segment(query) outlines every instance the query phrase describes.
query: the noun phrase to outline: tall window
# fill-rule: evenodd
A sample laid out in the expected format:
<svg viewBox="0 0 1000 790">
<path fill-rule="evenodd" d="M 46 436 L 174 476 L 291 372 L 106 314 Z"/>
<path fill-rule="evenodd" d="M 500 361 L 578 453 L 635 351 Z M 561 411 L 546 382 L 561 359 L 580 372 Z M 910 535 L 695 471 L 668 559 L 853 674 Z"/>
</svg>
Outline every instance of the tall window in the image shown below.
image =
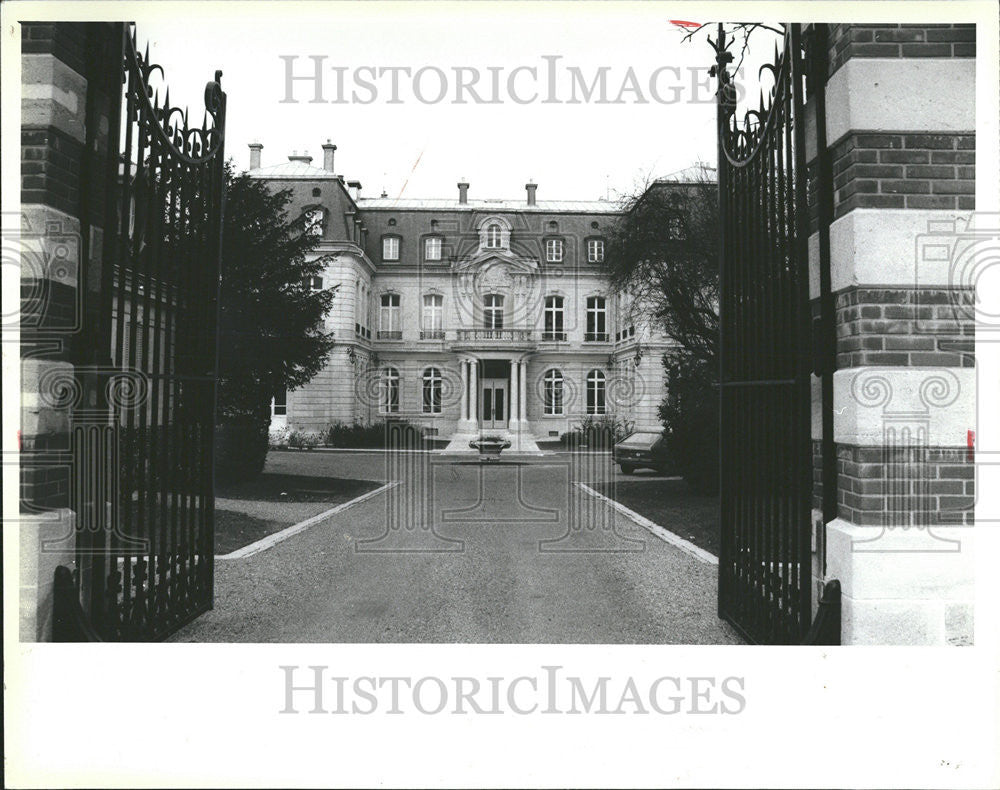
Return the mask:
<svg viewBox="0 0 1000 790">
<path fill-rule="evenodd" d="M 287 392 L 285 388 L 282 388 L 275 392 L 272 401 L 272 410 L 271 408 L 272 417 L 277 416 L 283 416 L 287 415 Z"/>
<path fill-rule="evenodd" d="M 587 377 L 587 392 L 586 401 L 587 413 L 594 415 L 606 413 L 606 376 L 600 371 L 595 369 L 590 372 Z"/>
<path fill-rule="evenodd" d="M 605 247 L 603 239 L 591 239 L 587 241 L 588 262 L 593 263 L 600 263 L 604 261 L 605 253 Z"/>
<path fill-rule="evenodd" d="M 400 256 L 400 241 L 398 236 L 385 236 L 382 240 L 382 257 L 384 261 L 398 261 Z"/>
<path fill-rule="evenodd" d="M 600 296 L 587 297 L 585 341 L 596 342 L 602 342 L 607 341 L 607 314 L 605 298 Z"/>
<path fill-rule="evenodd" d="M 439 237 L 428 237 L 425 241 L 425 259 L 429 261 L 440 261 L 442 258 L 442 239 Z"/>
<path fill-rule="evenodd" d="M 546 242 L 546 262 L 553 263 L 563 262 L 564 253 L 563 239 L 548 239 Z"/>
<path fill-rule="evenodd" d="M 500 224 L 494 223 L 488 226 L 486 233 L 486 248 L 499 249 L 501 246 L 501 241 L 502 237 Z"/>
<path fill-rule="evenodd" d="M 503 329 L 503 310 L 504 296 L 495 294 L 489 294 L 484 297 L 484 325 L 486 329 Z"/>
<path fill-rule="evenodd" d="M 397 369 L 393 367 L 385 367 L 382 371 L 380 386 L 379 411 L 384 414 L 389 413 L 397 413 L 399 410 L 399 374 Z"/>
<path fill-rule="evenodd" d="M 564 381 L 562 373 L 557 369 L 551 369 L 546 372 L 543 380 L 544 388 L 544 414 L 550 416 L 556 416 L 563 415 L 564 389 Z"/>
<path fill-rule="evenodd" d="M 433 367 L 428 367 L 423 374 L 423 413 L 434 414 L 440 414 L 442 410 L 442 379 L 440 369 Z"/>
<path fill-rule="evenodd" d="M 553 295 L 545 297 L 544 316 L 544 323 L 543 340 L 565 340 L 564 323 L 564 300 L 562 296 Z"/>
<path fill-rule="evenodd" d="M 443 297 L 438 294 L 424 294 L 423 300 L 421 339 L 440 339 L 444 338 L 443 323 Z"/>
<path fill-rule="evenodd" d="M 396 294 L 382 294 L 380 303 L 379 328 L 378 339 L 401 339 L 400 310 L 400 296 Z"/>
</svg>

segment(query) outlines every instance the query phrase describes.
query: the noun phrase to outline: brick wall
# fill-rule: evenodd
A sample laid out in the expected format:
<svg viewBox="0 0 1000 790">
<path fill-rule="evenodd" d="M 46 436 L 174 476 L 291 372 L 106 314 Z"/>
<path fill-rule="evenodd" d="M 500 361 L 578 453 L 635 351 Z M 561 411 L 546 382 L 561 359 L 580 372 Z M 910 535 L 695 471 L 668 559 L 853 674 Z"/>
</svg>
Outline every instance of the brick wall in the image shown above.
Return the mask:
<svg viewBox="0 0 1000 790">
<path fill-rule="evenodd" d="M 974 367 L 975 363 L 974 293 L 967 289 L 866 288 L 858 287 L 836 294 L 837 368 L 845 368 L 869 365 Z"/>
<path fill-rule="evenodd" d="M 829 73 L 833 73 L 851 58 L 917 58 L 940 57 L 974 57 L 976 53 L 975 34 L 975 25 L 967 24 L 914 25 L 886 24 L 863 25 L 859 24 L 831 24 L 829 36 Z"/>
<path fill-rule="evenodd" d="M 831 156 L 835 197 L 835 219 L 856 208 L 975 209 L 975 134 L 893 134 L 856 132 L 847 136 L 831 148 Z"/>
<path fill-rule="evenodd" d="M 974 524 L 974 464 L 970 454 L 960 449 L 922 446 L 897 447 L 887 446 L 864 447 L 840 445 L 837 450 L 838 494 L 838 514 L 842 518 L 858 525 L 897 528 Z"/>
</svg>

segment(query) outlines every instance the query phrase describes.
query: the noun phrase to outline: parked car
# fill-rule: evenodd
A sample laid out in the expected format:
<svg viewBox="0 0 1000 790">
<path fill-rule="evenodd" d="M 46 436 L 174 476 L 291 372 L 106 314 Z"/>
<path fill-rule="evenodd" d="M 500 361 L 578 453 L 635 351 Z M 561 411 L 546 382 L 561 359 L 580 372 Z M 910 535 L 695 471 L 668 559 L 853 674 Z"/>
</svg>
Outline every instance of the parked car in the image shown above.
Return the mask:
<svg viewBox="0 0 1000 790">
<path fill-rule="evenodd" d="M 673 466 L 668 456 L 666 445 L 662 432 L 656 431 L 636 431 L 616 444 L 613 451 L 614 460 L 620 467 L 623 474 L 631 474 L 636 468 L 651 468 L 663 474 L 669 473 Z"/>
</svg>

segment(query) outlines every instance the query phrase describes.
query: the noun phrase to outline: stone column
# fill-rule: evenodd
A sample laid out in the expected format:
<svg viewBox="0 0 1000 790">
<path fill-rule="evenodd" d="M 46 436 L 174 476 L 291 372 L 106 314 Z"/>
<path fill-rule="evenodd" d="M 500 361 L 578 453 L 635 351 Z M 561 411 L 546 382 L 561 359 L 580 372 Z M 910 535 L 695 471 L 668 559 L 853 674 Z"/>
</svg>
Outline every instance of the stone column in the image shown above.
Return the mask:
<svg viewBox="0 0 1000 790">
<path fill-rule="evenodd" d="M 468 361 L 463 359 L 459 361 L 460 366 L 461 384 L 460 409 L 460 421 L 464 422 L 469 419 L 469 380 Z"/>
<path fill-rule="evenodd" d="M 474 430 L 478 431 L 479 427 L 478 375 L 478 360 L 474 359 L 469 361 L 470 369 L 470 379 L 471 383 L 469 395 L 469 417 L 473 424 Z"/>
<path fill-rule="evenodd" d="M 520 390 L 518 399 L 520 411 L 520 420 L 523 425 L 527 420 L 527 378 L 528 364 L 526 360 L 523 360 L 519 363 L 521 368 L 519 378 Z"/>
<path fill-rule="evenodd" d="M 509 425 L 512 430 L 517 430 L 520 419 L 520 407 L 518 383 L 520 379 L 518 375 L 519 371 L 520 363 L 516 361 L 512 360 L 510 364 L 510 386 Z"/>
</svg>

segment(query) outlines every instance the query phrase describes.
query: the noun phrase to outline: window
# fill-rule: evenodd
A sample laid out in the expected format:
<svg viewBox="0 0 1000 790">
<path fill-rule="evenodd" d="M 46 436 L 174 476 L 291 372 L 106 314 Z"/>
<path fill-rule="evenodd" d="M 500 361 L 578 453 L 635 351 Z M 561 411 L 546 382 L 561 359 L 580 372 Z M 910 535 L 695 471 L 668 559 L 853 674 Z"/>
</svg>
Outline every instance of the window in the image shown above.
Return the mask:
<svg viewBox="0 0 1000 790">
<path fill-rule="evenodd" d="M 496 223 L 492 223 L 487 227 L 486 234 L 486 247 L 492 249 L 497 249 L 501 248 L 502 238 L 501 226 Z"/>
<path fill-rule="evenodd" d="M 401 339 L 402 335 L 400 324 L 400 296 L 396 294 L 385 294 L 381 295 L 380 308 L 378 339 Z"/>
<path fill-rule="evenodd" d="M 385 261 L 398 261 L 400 256 L 400 239 L 396 236 L 385 236 L 382 240 L 382 259 Z"/>
<path fill-rule="evenodd" d="M 428 367 L 423 374 L 423 413 L 432 414 L 440 414 L 442 410 L 442 379 L 440 369 L 433 367 Z"/>
<path fill-rule="evenodd" d="M 397 413 L 399 410 L 399 375 L 398 370 L 392 367 L 383 368 L 380 382 L 379 405 L 379 412 L 384 414 L 389 413 Z"/>
<path fill-rule="evenodd" d="M 545 297 L 544 314 L 544 327 L 542 340 L 565 340 L 566 336 L 564 330 L 564 297 L 553 295 Z"/>
<path fill-rule="evenodd" d="M 586 320 L 586 331 L 584 340 L 591 342 L 606 342 L 608 338 L 606 324 L 606 299 L 601 296 L 587 297 Z"/>
<path fill-rule="evenodd" d="M 604 260 L 605 248 L 603 239 L 589 239 L 587 245 L 588 263 L 602 263 Z"/>
<path fill-rule="evenodd" d="M 287 416 L 287 392 L 285 388 L 283 388 L 275 392 L 272 400 L 271 409 L 271 414 L 272 418 L 276 416 Z"/>
<path fill-rule="evenodd" d="M 311 276 L 305 278 L 304 283 L 307 288 L 312 292 L 315 292 L 323 290 L 323 279 L 319 276 Z"/>
<path fill-rule="evenodd" d="M 489 294 L 484 297 L 484 326 L 488 329 L 503 329 L 503 310 L 504 296 L 495 294 Z"/>
<path fill-rule="evenodd" d="M 440 261 L 442 258 L 442 239 L 439 237 L 428 237 L 425 241 L 425 259 L 429 261 Z"/>
<path fill-rule="evenodd" d="M 587 394 L 586 398 L 587 414 L 606 414 L 606 379 L 604 374 L 600 371 L 595 369 L 590 372 L 587 377 Z"/>
<path fill-rule="evenodd" d="M 545 375 L 543 380 L 544 386 L 544 394 L 543 398 L 544 406 L 544 414 L 548 416 L 558 416 L 563 415 L 564 385 L 564 380 L 561 371 L 554 369 L 550 369 Z"/>
<path fill-rule="evenodd" d="M 421 339 L 444 339 L 443 322 L 443 297 L 438 294 L 425 294 L 423 300 Z"/>
<path fill-rule="evenodd" d="M 548 239 L 546 242 L 546 262 L 551 263 L 558 263 L 563 261 L 564 253 L 564 244 L 562 239 Z"/>
</svg>

